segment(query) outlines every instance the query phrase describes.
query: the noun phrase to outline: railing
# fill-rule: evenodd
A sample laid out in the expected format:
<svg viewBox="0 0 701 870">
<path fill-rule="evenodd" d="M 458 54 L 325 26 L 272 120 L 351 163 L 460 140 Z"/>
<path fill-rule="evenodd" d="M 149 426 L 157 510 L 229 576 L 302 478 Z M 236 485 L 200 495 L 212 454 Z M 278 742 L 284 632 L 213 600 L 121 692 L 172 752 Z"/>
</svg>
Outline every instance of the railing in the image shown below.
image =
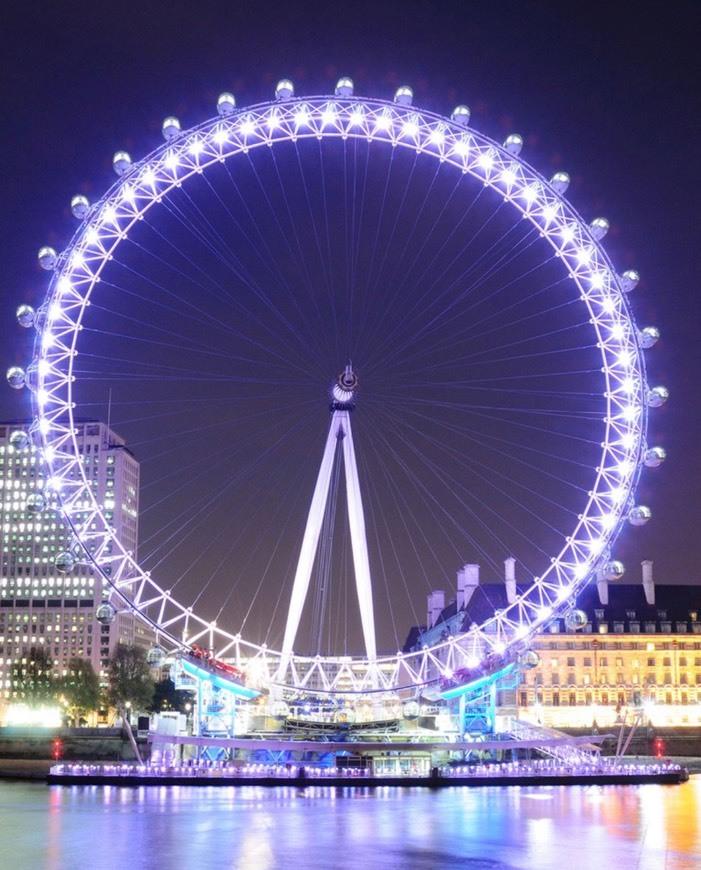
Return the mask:
<svg viewBox="0 0 701 870">
<path fill-rule="evenodd" d="M 554 744 L 547 742 L 555 739 L 566 740 L 568 735 L 560 731 L 542 726 L 524 722 L 520 720 L 512 719 L 509 723 L 508 735 L 515 740 L 543 740 L 543 745 L 537 750 L 544 754 L 569 764 L 578 766 L 595 764 L 600 756 L 600 747 L 590 747 L 576 746 L 564 743 Z"/>
</svg>

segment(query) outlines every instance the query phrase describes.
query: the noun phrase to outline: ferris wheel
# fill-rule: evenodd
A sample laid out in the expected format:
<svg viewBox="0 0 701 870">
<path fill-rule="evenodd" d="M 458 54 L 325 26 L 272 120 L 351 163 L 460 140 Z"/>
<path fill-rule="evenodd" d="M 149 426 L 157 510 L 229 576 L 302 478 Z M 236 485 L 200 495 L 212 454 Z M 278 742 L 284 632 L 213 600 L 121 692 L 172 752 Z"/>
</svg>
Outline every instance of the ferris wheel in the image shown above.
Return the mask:
<svg viewBox="0 0 701 870">
<path fill-rule="evenodd" d="M 82 559 L 108 580 L 117 601 L 153 624 L 165 648 L 207 647 L 242 664 L 252 682 L 285 690 L 392 691 L 419 686 L 466 664 L 524 653 L 531 635 L 572 603 L 592 577 L 622 575 L 611 547 L 624 524 L 644 525 L 651 511 L 634 500 L 641 469 L 662 463 L 665 451 L 647 442 L 648 410 L 665 403 L 667 390 L 648 386 L 643 353 L 660 337 L 656 327 L 636 328 L 628 297 L 640 278 L 633 270 L 618 274 L 601 244 L 609 225 L 605 219 L 584 220 L 564 196 L 570 179 L 561 171 L 548 180 L 522 159 L 520 135 L 498 142 L 472 128 L 465 105 L 445 117 L 414 107 L 411 89 L 400 87 L 393 100 L 359 98 L 345 77 L 330 96 L 296 96 L 291 81 L 280 81 L 272 101 L 238 109 L 231 93 L 220 95 L 215 117 L 184 130 L 176 117 L 165 118 L 162 143 L 140 161 L 119 150 L 112 161 L 118 180 L 94 203 L 77 194 L 70 206 L 80 225 L 61 253 L 44 246 L 38 261 L 52 276 L 42 305 L 17 309 L 21 325 L 36 327 L 35 358 L 27 368 L 8 371 L 10 385 L 31 388 L 36 417 L 32 433 L 47 465 L 47 508 L 59 510 L 75 534 L 76 548 L 57 557 L 64 571 Z M 122 545 L 81 461 L 77 420 L 108 416 L 143 464 L 139 556 Z M 478 591 L 468 631 L 397 653 L 428 592 L 466 563 L 479 563 L 493 574 L 507 556 L 517 565 L 518 589 L 496 608 L 488 585 Z M 360 628 L 354 639 L 351 609 Z"/>
</svg>

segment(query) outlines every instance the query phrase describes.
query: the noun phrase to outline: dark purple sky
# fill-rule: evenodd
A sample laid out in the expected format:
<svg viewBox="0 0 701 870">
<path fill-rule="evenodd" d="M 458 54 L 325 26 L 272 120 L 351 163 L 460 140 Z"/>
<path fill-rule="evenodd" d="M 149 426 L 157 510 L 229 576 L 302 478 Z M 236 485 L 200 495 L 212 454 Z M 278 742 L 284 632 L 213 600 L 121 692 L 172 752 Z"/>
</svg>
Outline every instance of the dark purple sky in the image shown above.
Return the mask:
<svg viewBox="0 0 701 870">
<path fill-rule="evenodd" d="M 67 1 L 59 3 L 16 4 L 2 12 L 0 102 L 3 135 L 1 188 L 3 210 L 0 311 L 3 319 L 2 367 L 28 361 L 29 336 L 15 325 L 14 310 L 22 300 L 36 304 L 47 279 L 35 265 L 36 250 L 44 243 L 64 244 L 73 226 L 67 209 L 72 194 L 81 191 L 95 199 L 113 180 L 110 166 L 112 153 L 123 146 L 139 157 L 159 144 L 161 120 L 174 113 L 188 126 L 212 115 L 217 93 L 231 89 L 242 105 L 269 98 L 279 77 L 292 77 L 300 94 L 330 93 L 340 74 L 354 77 L 357 93 L 390 98 L 399 83 L 412 85 L 416 105 L 448 115 L 458 101 L 471 106 L 475 127 L 501 141 L 511 131 L 523 134 L 527 160 L 546 175 L 563 168 L 573 176 L 568 198 L 588 218 L 605 215 L 612 226 L 605 245 L 619 271 L 635 267 L 643 276 L 632 303 L 638 324 L 660 326 L 663 339 L 648 356 L 650 382 L 667 384 L 673 394 L 667 406 L 652 416 L 652 441 L 668 449 L 668 463 L 642 478 L 640 501 L 651 506 L 655 518 L 645 529 L 626 533 L 617 552 L 628 565 L 630 578 L 638 577 L 640 559 L 653 559 L 659 582 L 701 582 L 697 541 L 701 515 L 701 412 L 697 398 L 701 376 L 698 214 L 701 203 L 699 176 L 700 67 L 696 42 L 701 16 L 696 2 L 654 3 L 466 2 L 240 3 L 128 2 L 109 4 Z M 0 419 L 22 416 L 22 400 L 7 387 L 0 391 Z"/>
</svg>

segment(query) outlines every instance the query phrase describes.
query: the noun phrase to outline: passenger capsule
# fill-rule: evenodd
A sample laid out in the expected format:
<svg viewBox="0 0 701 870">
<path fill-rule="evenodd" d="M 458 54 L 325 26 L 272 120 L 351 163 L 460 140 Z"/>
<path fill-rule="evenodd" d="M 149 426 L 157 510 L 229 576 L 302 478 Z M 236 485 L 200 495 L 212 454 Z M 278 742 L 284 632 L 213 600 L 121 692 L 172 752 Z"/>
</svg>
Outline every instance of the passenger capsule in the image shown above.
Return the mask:
<svg viewBox="0 0 701 870">
<path fill-rule="evenodd" d="M 651 519 L 652 513 L 649 507 L 642 505 L 632 507 L 628 515 L 628 520 L 631 525 L 636 526 L 643 526 Z"/>
<path fill-rule="evenodd" d="M 587 614 L 582 609 L 573 609 L 566 614 L 565 619 L 565 628 L 571 631 L 578 631 L 584 628 L 588 622 Z"/>
<path fill-rule="evenodd" d="M 650 326 L 645 328 L 638 334 L 639 345 L 644 349 L 648 349 L 654 346 L 661 337 L 660 330 L 656 327 Z"/>
<path fill-rule="evenodd" d="M 335 95 L 343 97 L 351 97 L 354 92 L 354 84 L 352 79 L 348 77 L 342 77 L 337 82 L 335 90 Z"/>
<path fill-rule="evenodd" d="M 275 90 L 275 95 L 276 99 L 282 101 L 290 99 L 294 96 L 294 87 L 292 82 L 288 79 L 279 80 Z"/>
<path fill-rule="evenodd" d="M 526 670 L 530 670 L 536 668 L 540 663 L 540 658 L 537 652 L 533 649 L 529 649 L 523 652 L 519 658 L 519 663 L 520 667 Z"/>
<path fill-rule="evenodd" d="M 407 702 L 403 706 L 402 711 L 404 719 L 411 721 L 419 718 L 420 712 L 420 707 L 417 701 L 412 700 Z"/>
<path fill-rule="evenodd" d="M 518 134 L 510 134 L 506 139 L 503 144 L 506 151 L 515 156 L 519 155 L 522 149 L 524 142 L 522 136 Z"/>
<path fill-rule="evenodd" d="M 413 99 L 413 91 L 411 87 L 407 86 L 400 86 L 395 93 L 394 98 L 394 102 L 404 106 L 408 106 L 412 105 Z"/>
<path fill-rule="evenodd" d="M 30 328 L 34 325 L 36 312 L 33 307 L 27 304 L 21 304 L 16 311 L 16 317 L 20 326 L 24 328 Z"/>
<path fill-rule="evenodd" d="M 45 270 L 50 271 L 55 269 L 58 259 L 57 251 L 49 246 L 44 246 L 39 251 L 37 257 L 40 266 Z"/>
<path fill-rule="evenodd" d="M 287 718 L 290 714 L 290 709 L 288 704 L 284 701 L 276 701 L 272 708 L 272 713 L 274 717 L 279 718 Z"/>
<path fill-rule="evenodd" d="M 95 612 L 95 617 L 98 622 L 103 625 L 108 625 L 115 621 L 116 611 L 113 605 L 108 602 L 102 603 L 104 604 L 99 605 Z"/>
<path fill-rule="evenodd" d="M 38 492 L 34 492 L 28 496 L 25 505 L 25 509 L 27 513 L 34 514 L 39 513 L 46 508 L 46 500 L 42 494 Z"/>
<path fill-rule="evenodd" d="M 614 560 L 605 564 L 602 570 L 603 577 L 609 581 L 615 581 L 621 579 L 625 572 L 625 568 L 622 562 Z"/>
<path fill-rule="evenodd" d="M 9 443 L 17 450 L 24 450 L 28 448 L 30 444 L 30 439 L 28 433 L 23 430 L 15 430 L 10 434 Z"/>
<path fill-rule="evenodd" d="M 67 574 L 72 571 L 76 563 L 76 561 L 72 553 L 66 551 L 62 551 L 55 556 L 54 564 L 56 571 L 62 574 Z"/>
<path fill-rule="evenodd" d="M 595 218 L 590 225 L 590 232 L 594 239 L 598 241 L 604 238 L 608 232 L 610 227 L 609 221 L 604 218 Z"/>
<path fill-rule="evenodd" d="M 171 140 L 180 134 L 181 130 L 181 125 L 179 119 L 173 116 L 169 116 L 163 121 L 162 128 L 162 134 L 165 140 L 167 141 Z"/>
<path fill-rule="evenodd" d="M 120 176 L 124 175 L 128 171 L 132 164 L 131 156 L 125 151 L 117 151 L 114 156 L 112 163 L 115 173 Z"/>
<path fill-rule="evenodd" d="M 631 292 L 638 284 L 640 280 L 640 274 L 635 270 L 626 270 L 619 278 L 619 282 L 622 290 L 627 293 Z"/>
<path fill-rule="evenodd" d="M 462 126 L 468 126 L 470 119 L 470 109 L 465 105 L 458 105 L 453 110 L 451 114 L 451 120 L 456 123 Z"/>
<path fill-rule="evenodd" d="M 161 668 L 166 658 L 166 654 L 164 649 L 157 645 L 148 650 L 146 657 L 148 665 L 154 669 Z"/>
<path fill-rule="evenodd" d="M 26 383 L 26 373 L 21 367 L 13 366 L 7 370 L 6 377 L 9 386 L 17 390 L 22 389 Z"/>
<path fill-rule="evenodd" d="M 220 116 L 228 116 L 234 113 L 236 106 L 236 101 L 234 95 L 228 92 L 224 92 L 219 95 L 217 102 L 217 111 Z"/>
<path fill-rule="evenodd" d="M 663 463 L 666 458 L 666 450 L 658 445 L 647 450 L 644 455 L 644 464 L 648 467 L 658 467 Z"/>
<path fill-rule="evenodd" d="M 652 388 L 649 390 L 647 403 L 649 407 L 654 408 L 660 407 L 666 403 L 669 397 L 669 390 L 665 387 L 660 385 Z"/>
<path fill-rule="evenodd" d="M 552 177 L 550 184 L 553 190 L 557 193 L 561 195 L 567 191 L 570 183 L 570 177 L 568 173 L 564 172 L 557 172 Z"/>
<path fill-rule="evenodd" d="M 85 217 L 89 210 L 90 206 L 89 200 L 83 194 L 79 194 L 72 197 L 70 205 L 71 211 L 74 217 L 81 220 Z"/>
</svg>

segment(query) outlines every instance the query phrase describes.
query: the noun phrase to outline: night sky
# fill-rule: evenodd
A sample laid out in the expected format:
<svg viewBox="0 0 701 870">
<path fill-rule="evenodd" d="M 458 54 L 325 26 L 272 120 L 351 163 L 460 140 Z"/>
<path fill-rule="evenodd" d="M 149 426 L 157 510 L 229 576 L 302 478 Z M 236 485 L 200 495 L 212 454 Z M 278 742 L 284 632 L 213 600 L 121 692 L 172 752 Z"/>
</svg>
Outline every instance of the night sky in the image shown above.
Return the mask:
<svg viewBox="0 0 701 870">
<path fill-rule="evenodd" d="M 646 357 L 651 385 L 662 383 L 672 391 L 668 405 L 652 414 L 650 443 L 665 446 L 669 459 L 660 469 L 643 473 L 638 501 L 651 506 L 654 518 L 643 530 L 626 529 L 614 553 L 628 565 L 628 580 L 638 579 L 641 559 L 653 559 L 658 582 L 701 583 L 697 540 L 701 514 L 701 413 L 697 399 L 701 377 L 698 213 L 701 202 L 699 175 L 700 73 L 697 42 L 701 13 L 697 2 L 652 3 L 470 2 L 237 3 L 211 2 L 89 3 L 88 2 L 14 4 L 0 14 L 1 69 L 0 98 L 3 138 L 0 312 L 3 318 L 2 367 L 29 362 L 32 336 L 16 326 L 14 310 L 21 301 L 37 305 L 47 281 L 36 263 L 37 248 L 48 243 L 62 249 L 76 225 L 68 210 L 71 196 L 80 191 L 95 200 L 113 181 L 111 155 L 124 147 L 137 159 L 161 143 L 160 125 L 165 115 L 176 114 L 186 127 L 212 116 L 218 93 L 230 89 L 242 106 L 271 98 L 278 79 L 291 77 L 299 94 L 331 93 L 339 75 L 352 76 L 357 94 L 391 99 L 398 84 L 412 85 L 416 106 L 447 115 L 458 102 L 471 106 L 474 127 L 500 141 L 514 131 L 525 137 L 524 157 L 547 177 L 561 169 L 573 177 L 568 198 L 587 219 L 605 215 L 612 225 L 604 244 L 619 272 L 634 268 L 643 276 L 631 302 L 638 326 L 658 325 L 663 338 Z M 20 418 L 28 412 L 27 396 L 0 389 L 0 419 Z M 321 442 L 310 450 L 312 466 L 320 459 L 326 421 L 322 418 Z M 399 635 L 413 615 L 400 609 Z M 414 603 L 420 617 L 424 610 L 423 588 Z M 452 578 L 460 560 L 445 566 L 445 577 Z"/>
</svg>

